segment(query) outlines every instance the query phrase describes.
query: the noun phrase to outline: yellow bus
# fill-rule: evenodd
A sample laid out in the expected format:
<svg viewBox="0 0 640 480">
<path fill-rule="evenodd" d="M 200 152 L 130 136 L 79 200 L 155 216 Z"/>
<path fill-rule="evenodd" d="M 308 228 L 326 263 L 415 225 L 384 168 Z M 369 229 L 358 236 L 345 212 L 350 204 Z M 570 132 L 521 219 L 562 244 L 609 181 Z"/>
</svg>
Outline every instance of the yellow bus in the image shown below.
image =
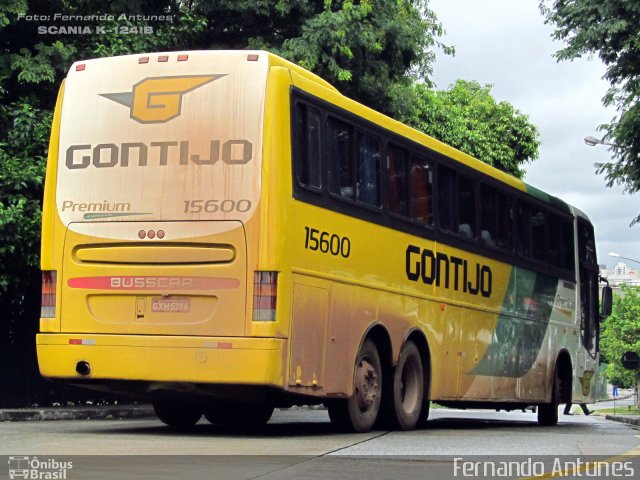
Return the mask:
<svg viewBox="0 0 640 480">
<path fill-rule="evenodd" d="M 150 399 L 163 423 L 176 427 L 192 426 L 204 415 L 210 422 L 265 423 L 277 406 L 326 404 L 332 423 L 363 433 L 378 424 L 408 430 L 427 420 L 430 400 L 447 406 L 516 409 L 537 405 L 540 424 L 557 424 L 559 403 L 593 401 L 598 357 L 598 325 L 610 302 L 608 289 L 599 312 L 598 273 L 592 225 L 581 211 L 483 163 L 339 94 L 326 80 L 265 51 L 194 51 L 132 55 L 75 62 L 61 87 L 54 114 L 44 193 L 42 244 L 43 296 L 37 350 L 41 375 L 71 384 Z"/>
</svg>

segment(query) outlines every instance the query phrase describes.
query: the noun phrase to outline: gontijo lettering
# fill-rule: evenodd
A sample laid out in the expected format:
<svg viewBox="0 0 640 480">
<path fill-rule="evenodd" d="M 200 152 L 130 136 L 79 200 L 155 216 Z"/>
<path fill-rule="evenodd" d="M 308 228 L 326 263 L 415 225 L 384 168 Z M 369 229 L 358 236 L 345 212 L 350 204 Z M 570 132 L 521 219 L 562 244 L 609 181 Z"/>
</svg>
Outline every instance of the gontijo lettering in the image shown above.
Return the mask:
<svg viewBox="0 0 640 480">
<path fill-rule="evenodd" d="M 492 272 L 490 266 L 477 263 L 473 266 L 468 260 L 453 256 L 449 256 L 440 252 L 436 253 L 428 249 L 423 249 L 414 245 L 409 245 L 406 250 L 406 274 L 408 279 L 412 281 L 420 281 L 429 285 L 443 286 L 447 289 L 452 288 L 456 291 L 461 291 L 474 295 L 480 294 L 484 297 L 490 297 L 492 292 Z"/>
<path fill-rule="evenodd" d="M 113 143 L 104 143 L 96 145 L 85 144 L 71 145 L 67 148 L 65 164 L 68 169 L 85 169 L 91 165 L 96 168 L 127 167 L 134 165 L 145 167 L 149 164 L 163 166 L 170 164 L 188 165 L 190 162 L 197 165 L 213 165 L 220 160 L 226 164 L 247 164 L 253 157 L 253 144 L 245 139 L 223 141 L 217 140 L 210 140 L 208 155 L 197 154 L 191 153 L 190 141 L 162 141 L 146 143 L 141 141 L 117 144 Z"/>
</svg>

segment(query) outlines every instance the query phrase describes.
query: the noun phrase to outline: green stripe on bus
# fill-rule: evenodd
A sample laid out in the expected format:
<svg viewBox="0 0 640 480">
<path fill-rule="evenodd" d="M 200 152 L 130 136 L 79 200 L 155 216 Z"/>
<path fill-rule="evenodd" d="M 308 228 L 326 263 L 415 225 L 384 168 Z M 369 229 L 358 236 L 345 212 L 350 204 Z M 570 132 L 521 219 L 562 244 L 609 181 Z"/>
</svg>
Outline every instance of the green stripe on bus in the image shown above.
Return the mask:
<svg viewBox="0 0 640 480">
<path fill-rule="evenodd" d="M 468 373 L 474 375 L 518 378 L 524 376 L 534 366 L 547 331 L 553 307 L 558 282 L 558 278 L 515 267 L 512 270 L 503 309 L 514 314 L 500 314 L 493 334 L 491 343 L 477 366 Z"/>
</svg>

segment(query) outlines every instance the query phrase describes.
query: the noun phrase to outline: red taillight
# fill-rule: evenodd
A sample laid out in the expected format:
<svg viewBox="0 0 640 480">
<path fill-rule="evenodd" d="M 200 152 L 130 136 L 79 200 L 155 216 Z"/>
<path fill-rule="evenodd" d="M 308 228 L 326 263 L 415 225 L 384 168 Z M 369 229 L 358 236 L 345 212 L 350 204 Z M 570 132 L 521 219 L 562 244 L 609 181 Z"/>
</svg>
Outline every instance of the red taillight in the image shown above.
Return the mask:
<svg viewBox="0 0 640 480">
<path fill-rule="evenodd" d="M 275 321 L 276 315 L 277 283 L 278 272 L 260 271 L 256 271 L 254 277 L 253 317 L 253 321 Z"/>
<path fill-rule="evenodd" d="M 57 275 L 57 271 L 42 271 L 42 283 L 41 306 L 41 318 L 55 318 L 56 308 L 56 295 Z"/>
</svg>

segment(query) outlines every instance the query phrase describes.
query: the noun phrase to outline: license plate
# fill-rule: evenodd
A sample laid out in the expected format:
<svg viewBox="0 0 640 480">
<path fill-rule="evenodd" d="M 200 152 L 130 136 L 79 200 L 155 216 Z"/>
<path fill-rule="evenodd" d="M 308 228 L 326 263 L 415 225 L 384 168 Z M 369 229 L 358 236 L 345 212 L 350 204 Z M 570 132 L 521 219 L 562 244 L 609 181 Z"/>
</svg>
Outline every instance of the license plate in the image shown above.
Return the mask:
<svg viewBox="0 0 640 480">
<path fill-rule="evenodd" d="M 152 298 L 152 311 L 159 313 L 185 313 L 190 311 L 190 298 L 186 297 L 161 297 L 157 298 Z"/>
</svg>

